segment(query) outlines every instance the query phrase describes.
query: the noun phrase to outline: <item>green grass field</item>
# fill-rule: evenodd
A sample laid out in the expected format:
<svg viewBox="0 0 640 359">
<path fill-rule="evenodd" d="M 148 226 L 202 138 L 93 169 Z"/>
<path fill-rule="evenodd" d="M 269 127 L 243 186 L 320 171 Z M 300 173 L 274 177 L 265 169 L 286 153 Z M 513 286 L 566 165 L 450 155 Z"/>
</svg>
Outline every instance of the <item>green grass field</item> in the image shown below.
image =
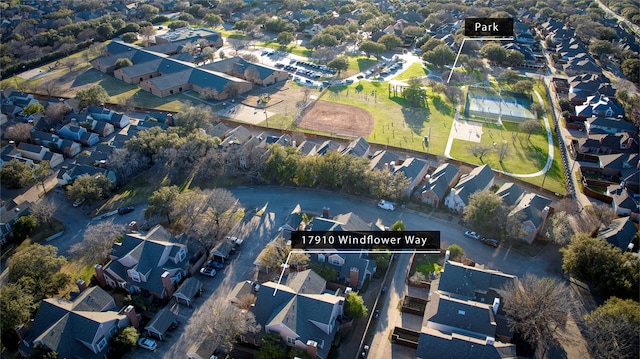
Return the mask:
<svg viewBox="0 0 640 359">
<path fill-rule="evenodd" d="M 347 71 L 342 74 L 346 77 L 349 77 L 361 72 L 365 71 L 376 64 L 378 61 L 374 58 L 367 57 L 365 56 L 356 55 L 352 56 L 349 56 L 349 67 Z"/>
<path fill-rule="evenodd" d="M 404 81 L 416 77 L 422 77 L 428 75 L 429 72 L 421 63 L 417 62 L 411 65 L 399 75 L 393 78 L 393 80 Z"/>
<path fill-rule="evenodd" d="M 323 95 L 322 100 L 351 105 L 365 109 L 373 115 L 375 121 L 373 132 L 365 139 L 372 143 L 402 147 L 442 155 L 444 151 L 455 111 L 451 103 L 440 95 L 428 91 L 428 108 L 414 108 L 408 107 L 406 102 L 402 97 L 389 97 L 387 83 L 361 81 L 363 89 L 359 94 L 355 89 L 358 83 L 345 87 L 332 87 Z M 431 134 L 430 148 L 426 148 L 423 141 L 423 137 Z"/>
</svg>

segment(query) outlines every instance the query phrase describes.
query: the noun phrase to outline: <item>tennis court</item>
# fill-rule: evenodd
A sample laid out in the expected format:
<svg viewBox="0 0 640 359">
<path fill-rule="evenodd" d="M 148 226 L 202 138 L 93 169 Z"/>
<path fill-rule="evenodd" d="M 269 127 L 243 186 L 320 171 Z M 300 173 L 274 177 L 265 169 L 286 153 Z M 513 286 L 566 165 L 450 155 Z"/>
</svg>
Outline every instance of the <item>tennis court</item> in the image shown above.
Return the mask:
<svg viewBox="0 0 640 359">
<path fill-rule="evenodd" d="M 466 97 L 464 113 L 465 118 L 469 120 L 474 120 L 487 121 L 501 123 L 502 121 L 515 122 L 521 122 L 535 118 L 534 113 L 530 110 L 532 101 L 529 95 L 504 91 L 498 92 L 492 88 L 478 87 L 470 87 L 467 92 Z"/>
</svg>

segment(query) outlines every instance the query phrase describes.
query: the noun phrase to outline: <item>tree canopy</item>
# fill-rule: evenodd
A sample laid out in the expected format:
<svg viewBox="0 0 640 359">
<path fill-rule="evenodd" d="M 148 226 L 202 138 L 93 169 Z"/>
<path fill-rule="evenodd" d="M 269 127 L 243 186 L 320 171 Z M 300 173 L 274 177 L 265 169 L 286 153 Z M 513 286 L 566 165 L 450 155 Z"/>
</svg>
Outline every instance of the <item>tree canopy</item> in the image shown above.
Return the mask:
<svg viewBox="0 0 640 359">
<path fill-rule="evenodd" d="M 563 256 L 563 271 L 582 280 L 591 283 L 598 291 L 626 299 L 630 298 L 638 300 L 640 276 L 640 262 L 630 253 L 624 253 L 618 248 L 599 238 L 594 238 L 582 232 L 573 236 L 568 246 L 560 250 Z"/>
<path fill-rule="evenodd" d="M 589 351 L 593 358 L 613 358 L 630 359 L 635 358 L 640 350 L 640 338 L 638 334 L 640 331 L 640 307 L 639 303 L 633 300 L 629 299 L 624 300 L 616 297 L 611 297 L 603 304 L 590 313 L 585 316 L 585 337 Z"/>
<path fill-rule="evenodd" d="M 350 318 L 355 319 L 361 318 L 366 316 L 368 312 L 368 308 L 366 306 L 362 297 L 356 292 L 351 292 L 345 299 L 344 311 L 346 315 Z"/>
<path fill-rule="evenodd" d="M 8 282 L 13 283 L 19 283 L 33 295 L 35 302 L 48 297 L 56 296 L 60 290 L 66 286 L 70 281 L 70 275 L 60 272 L 61 267 L 68 262 L 63 256 L 58 256 L 56 247 L 49 245 L 43 246 L 39 244 L 33 244 L 16 253 L 7 260 L 8 274 Z"/>
<path fill-rule="evenodd" d="M 99 85 L 95 85 L 87 89 L 76 91 L 75 99 L 79 101 L 79 107 L 84 108 L 88 106 L 99 106 L 104 104 L 109 101 L 109 97 L 105 89 Z"/>
</svg>

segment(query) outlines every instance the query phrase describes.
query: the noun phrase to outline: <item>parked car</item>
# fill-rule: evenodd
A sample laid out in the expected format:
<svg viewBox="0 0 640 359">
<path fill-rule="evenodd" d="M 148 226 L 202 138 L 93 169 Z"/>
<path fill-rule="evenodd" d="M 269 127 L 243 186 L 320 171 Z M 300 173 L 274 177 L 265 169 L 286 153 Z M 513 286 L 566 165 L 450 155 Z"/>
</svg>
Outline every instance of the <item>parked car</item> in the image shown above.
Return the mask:
<svg viewBox="0 0 640 359">
<path fill-rule="evenodd" d="M 82 205 L 85 201 L 86 199 L 84 198 L 82 198 L 76 201 L 72 204 L 74 208 L 75 207 L 78 207 Z"/>
<path fill-rule="evenodd" d="M 157 344 L 155 340 L 143 337 L 139 339 L 137 343 L 139 347 L 152 351 L 155 351 L 157 348 Z"/>
<path fill-rule="evenodd" d="M 117 210 L 119 215 L 123 215 L 134 211 L 135 207 L 133 206 L 128 206 L 124 207 L 121 207 Z"/>
<path fill-rule="evenodd" d="M 207 276 L 214 277 L 216 274 L 217 273 L 215 268 L 204 266 L 206 267 L 204 267 L 200 269 L 200 273 Z"/>
<path fill-rule="evenodd" d="M 208 268 L 212 268 L 217 270 L 221 270 L 224 268 L 224 264 L 216 260 L 210 260 L 210 261 L 206 263 L 205 267 Z"/>
<path fill-rule="evenodd" d="M 473 231 L 467 231 L 464 233 L 465 235 L 466 236 L 476 240 L 480 239 L 480 235 Z"/>
<path fill-rule="evenodd" d="M 480 241 L 484 244 L 488 245 L 495 248 L 499 247 L 499 241 L 495 239 L 483 238 L 481 238 Z"/>
<path fill-rule="evenodd" d="M 384 200 L 380 200 L 378 203 L 378 207 L 386 210 L 393 211 L 395 210 L 394 204 L 390 202 Z"/>
</svg>

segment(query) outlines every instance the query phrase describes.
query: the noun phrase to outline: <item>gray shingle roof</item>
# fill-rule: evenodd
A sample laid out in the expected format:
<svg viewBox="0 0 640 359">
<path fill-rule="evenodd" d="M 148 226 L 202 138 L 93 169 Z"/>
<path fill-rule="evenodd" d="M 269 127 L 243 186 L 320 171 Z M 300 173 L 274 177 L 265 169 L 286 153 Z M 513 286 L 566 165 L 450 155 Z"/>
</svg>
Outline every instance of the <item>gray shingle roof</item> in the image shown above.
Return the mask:
<svg viewBox="0 0 640 359">
<path fill-rule="evenodd" d="M 472 170 L 468 175 L 462 176 L 459 182 L 454 188 L 458 195 L 463 201 L 464 203 L 468 203 L 468 197 L 475 192 L 480 191 L 487 187 L 494 178 L 494 173 L 488 165 L 483 165 Z"/>
<path fill-rule="evenodd" d="M 321 294 L 324 290 L 326 286 L 326 280 L 325 280 L 313 271 L 309 269 L 301 272 L 294 272 L 288 275 L 285 284 L 294 291 L 300 294 Z"/>
<path fill-rule="evenodd" d="M 78 357 L 91 359 L 103 357 L 104 353 L 95 354 L 85 346 L 77 341 L 93 342 L 99 328 L 105 323 L 123 319 L 126 317 L 115 311 L 115 303 L 112 297 L 99 287 L 91 287 L 83 291 L 72 301 L 57 298 L 45 299 L 41 303 L 33 323 L 29 327 L 25 340 L 30 343 L 34 340 L 42 341 L 47 347 L 58 352 L 61 357 L 74 358 Z"/>
<path fill-rule="evenodd" d="M 512 212 L 513 214 L 518 213 L 523 213 L 523 221 L 530 220 L 537 228 L 541 225 L 545 218 L 544 211 L 550 205 L 552 201 L 549 199 L 536 194 L 530 193 L 526 193 L 522 198 Z"/>
<path fill-rule="evenodd" d="M 416 353 L 418 359 L 436 358 L 447 359 L 473 358 L 476 359 L 513 359 L 517 358 L 515 345 L 511 344 L 501 343 L 496 341 L 493 345 L 487 344 L 485 340 L 479 340 L 457 334 L 449 334 L 443 333 L 435 329 L 429 328 L 420 335 L 418 347 Z"/>
<path fill-rule="evenodd" d="M 523 188 L 515 183 L 508 182 L 504 183 L 496 193 L 496 194 L 502 198 L 504 204 L 510 207 L 516 205 L 521 199 L 525 192 Z"/>
<path fill-rule="evenodd" d="M 453 331 L 458 333 L 477 337 L 479 340 L 488 337 L 495 337 L 496 329 L 496 324 L 491 305 L 465 300 L 456 299 L 446 296 L 440 296 L 437 313 L 428 320 L 432 322 L 448 326 L 454 327 Z"/>
<path fill-rule="evenodd" d="M 174 294 L 173 296 L 177 298 L 181 298 L 189 301 L 194 298 L 195 295 L 199 292 L 203 285 L 199 280 L 193 277 L 190 277 L 185 280 Z"/>
<path fill-rule="evenodd" d="M 176 320 L 177 316 L 174 312 L 172 312 L 170 307 L 167 306 L 160 310 L 156 314 L 149 322 L 145 327 L 145 329 L 158 335 L 164 335 L 173 322 Z"/>
<path fill-rule="evenodd" d="M 466 266 L 460 263 L 450 261 L 446 263 L 444 270 L 441 274 L 438 291 L 454 294 L 466 298 L 475 298 L 477 292 L 487 292 L 491 289 L 499 289 L 507 283 L 516 280 L 515 276 L 507 274 L 497 271 L 482 269 Z"/>
<path fill-rule="evenodd" d="M 457 175 L 458 175 L 459 169 L 458 167 L 449 163 L 445 163 L 441 165 L 432 173 L 428 183 L 425 187 L 423 191 L 432 191 L 439 199 L 443 199 L 449 186 Z"/>
<path fill-rule="evenodd" d="M 608 227 L 601 229 L 598 234 L 598 237 L 623 250 L 626 250 L 633 237 L 638 230 L 634 224 L 630 217 L 623 217 L 612 220 Z"/>
</svg>

